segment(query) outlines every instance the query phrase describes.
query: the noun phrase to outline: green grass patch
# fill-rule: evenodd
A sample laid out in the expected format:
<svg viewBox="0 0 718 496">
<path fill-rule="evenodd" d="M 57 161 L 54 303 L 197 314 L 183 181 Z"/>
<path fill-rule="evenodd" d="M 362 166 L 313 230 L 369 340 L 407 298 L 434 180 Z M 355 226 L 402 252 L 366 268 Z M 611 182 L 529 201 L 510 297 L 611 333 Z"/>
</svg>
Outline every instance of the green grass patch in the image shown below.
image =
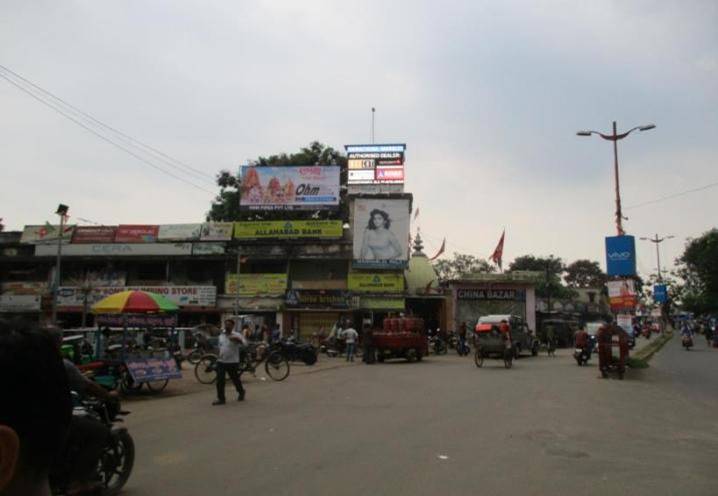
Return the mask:
<svg viewBox="0 0 718 496">
<path fill-rule="evenodd" d="M 644 369 L 649 367 L 648 361 L 644 359 L 633 357 L 629 357 L 627 361 L 627 366 L 633 369 Z"/>
</svg>

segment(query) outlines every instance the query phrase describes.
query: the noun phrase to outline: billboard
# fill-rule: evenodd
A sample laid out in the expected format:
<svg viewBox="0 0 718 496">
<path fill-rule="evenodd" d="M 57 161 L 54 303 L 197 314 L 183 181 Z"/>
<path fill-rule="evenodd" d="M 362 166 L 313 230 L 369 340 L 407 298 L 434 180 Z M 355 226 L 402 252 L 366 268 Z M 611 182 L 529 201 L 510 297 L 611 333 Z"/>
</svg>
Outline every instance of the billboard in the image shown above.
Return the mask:
<svg viewBox="0 0 718 496">
<path fill-rule="evenodd" d="M 340 166 L 281 166 L 277 167 L 263 166 L 243 166 L 240 205 L 240 209 L 259 210 L 309 210 L 338 208 L 340 200 Z"/>
<path fill-rule="evenodd" d="M 158 241 L 174 241 L 199 240 L 202 227 L 202 224 L 197 223 L 195 224 L 168 224 L 159 226 L 158 235 Z"/>
<path fill-rule="evenodd" d="M 275 296 L 284 295 L 288 285 L 288 279 L 287 274 L 266 273 L 240 274 L 240 296 L 257 296 L 261 295 L 268 296 Z M 225 279 L 225 294 L 232 295 L 236 294 L 236 287 L 237 275 L 233 274 L 227 273 Z"/>
<path fill-rule="evenodd" d="M 72 238 L 72 244 L 78 244 L 105 243 L 113 243 L 116 235 L 117 226 L 83 226 L 75 228 Z"/>
<path fill-rule="evenodd" d="M 605 237 L 607 274 L 610 276 L 628 276 L 636 274 L 636 261 L 635 240 L 634 236 L 624 235 L 623 236 Z"/>
<path fill-rule="evenodd" d="M 404 277 L 403 273 L 374 273 L 350 272 L 348 276 L 348 290 L 357 292 L 391 293 L 404 291 Z"/>
<path fill-rule="evenodd" d="M 654 301 L 657 303 L 664 303 L 668 300 L 667 287 L 665 284 L 655 284 L 653 291 Z"/>
<path fill-rule="evenodd" d="M 346 145 L 345 149 L 347 153 L 348 165 L 348 185 L 404 184 L 404 166 L 405 144 L 387 144 L 373 145 Z"/>
<path fill-rule="evenodd" d="M 43 225 L 29 225 L 25 226 L 20 240 L 21 243 L 34 244 L 40 244 L 57 243 L 59 235 L 59 225 L 52 225 L 47 223 Z M 73 225 L 66 225 L 63 230 L 62 239 L 62 243 L 69 243 L 72 237 L 75 226 Z"/>
<path fill-rule="evenodd" d="M 116 232 L 115 241 L 117 243 L 156 243 L 159 229 L 159 225 L 119 225 Z"/>
<path fill-rule="evenodd" d="M 241 221 L 235 223 L 234 237 L 240 239 L 268 239 L 272 238 L 287 239 L 310 238 L 342 238 L 342 220 L 328 220 L 306 221 L 301 220 L 291 221 Z"/>
<path fill-rule="evenodd" d="M 232 239 L 233 227 L 234 227 L 232 222 L 209 222 L 202 225 L 200 237 L 201 241 L 228 241 Z"/>
<path fill-rule="evenodd" d="M 609 301 L 612 310 L 629 310 L 634 308 L 637 303 L 637 296 L 634 281 L 630 279 L 610 281 L 607 282 Z"/>
<path fill-rule="evenodd" d="M 354 201 L 353 218 L 353 266 L 357 268 L 394 269 L 406 267 L 408 259 L 408 244 L 410 221 L 410 205 L 408 199 L 380 199 L 358 198 Z"/>
</svg>

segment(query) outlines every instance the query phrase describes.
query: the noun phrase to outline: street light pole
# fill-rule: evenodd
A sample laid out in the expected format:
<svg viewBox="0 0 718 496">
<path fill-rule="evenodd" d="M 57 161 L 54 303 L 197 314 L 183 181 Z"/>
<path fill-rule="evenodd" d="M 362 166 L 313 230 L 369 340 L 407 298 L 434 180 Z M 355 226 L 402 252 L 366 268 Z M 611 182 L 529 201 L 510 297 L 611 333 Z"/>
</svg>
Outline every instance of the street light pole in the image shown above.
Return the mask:
<svg viewBox="0 0 718 496">
<path fill-rule="evenodd" d="M 60 221 L 58 237 L 55 277 L 53 283 L 52 317 L 51 320 L 53 326 L 57 326 L 57 309 L 59 288 L 61 283 L 61 260 L 62 240 L 64 229 L 65 220 L 69 207 L 60 203 L 56 212 L 60 217 Z"/>
<path fill-rule="evenodd" d="M 616 121 L 612 122 L 612 134 L 606 134 L 596 131 L 587 130 L 577 132 L 577 136 L 590 136 L 595 133 L 602 138 L 613 142 L 614 154 L 615 196 L 616 194 L 616 213 L 615 211 L 617 233 L 620 237 L 625 234 L 622 223 L 623 218 L 621 205 L 619 173 L 617 145 L 617 141 L 625 138 L 632 132 L 636 130 L 645 131 L 655 128 L 655 124 L 651 124 L 635 127 L 624 133 L 618 134 Z"/>
<path fill-rule="evenodd" d="M 657 267 L 657 274 L 658 282 L 662 282 L 661 270 L 660 253 L 659 245 L 667 239 L 671 239 L 676 236 L 670 235 L 662 237 L 664 238 L 659 238 L 659 235 L 656 233 L 654 238 L 641 237 L 640 239 L 645 241 L 649 241 L 654 243 L 656 247 Z"/>
</svg>

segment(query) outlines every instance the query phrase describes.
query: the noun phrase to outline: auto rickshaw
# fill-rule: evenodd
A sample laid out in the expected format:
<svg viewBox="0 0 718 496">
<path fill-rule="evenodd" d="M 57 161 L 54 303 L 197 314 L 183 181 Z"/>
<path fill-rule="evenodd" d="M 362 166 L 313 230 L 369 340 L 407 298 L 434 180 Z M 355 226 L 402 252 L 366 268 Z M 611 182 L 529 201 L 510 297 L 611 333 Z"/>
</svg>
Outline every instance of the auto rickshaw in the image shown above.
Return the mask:
<svg viewBox="0 0 718 496">
<path fill-rule="evenodd" d="M 501 330 L 499 326 L 491 324 L 477 324 L 474 335 L 475 341 L 475 347 L 474 362 L 477 367 L 482 367 L 486 358 L 496 358 L 502 360 L 506 369 L 510 369 L 512 365 L 514 354 L 510 333 L 507 326 L 506 330 Z"/>
</svg>

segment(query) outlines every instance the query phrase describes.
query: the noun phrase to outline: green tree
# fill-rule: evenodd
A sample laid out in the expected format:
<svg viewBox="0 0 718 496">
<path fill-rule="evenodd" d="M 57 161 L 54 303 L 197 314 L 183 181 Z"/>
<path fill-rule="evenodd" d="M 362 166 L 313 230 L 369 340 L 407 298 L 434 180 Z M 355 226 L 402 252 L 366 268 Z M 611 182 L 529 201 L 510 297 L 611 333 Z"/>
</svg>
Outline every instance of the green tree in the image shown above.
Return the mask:
<svg viewBox="0 0 718 496">
<path fill-rule="evenodd" d="M 687 244 L 683 254 L 676 261 L 678 268 L 678 274 L 684 281 L 684 286 L 682 294 L 682 300 L 683 308 L 700 314 L 718 311 L 718 229 L 713 228 L 698 238 L 690 240 Z"/>
<path fill-rule="evenodd" d="M 566 266 L 564 279 L 568 287 L 573 289 L 580 288 L 602 288 L 605 284 L 607 276 L 602 270 L 598 262 L 584 259 L 580 259 Z"/>
<path fill-rule="evenodd" d="M 496 271 L 495 267 L 485 260 L 471 255 L 454 252 L 452 259 L 444 259 L 436 261 L 433 264 L 440 280 L 443 281 L 462 278 L 477 273 L 491 273 Z"/>
<path fill-rule="evenodd" d="M 544 298 L 549 296 L 552 298 L 567 299 L 575 296 L 575 292 L 562 284 L 562 277 L 566 270 L 566 266 L 561 258 L 551 255 L 548 257 L 536 257 L 532 255 L 525 255 L 516 258 L 509 266 L 509 271 L 535 271 L 545 273 L 544 279 L 536 285 L 536 295 Z"/>
<path fill-rule="evenodd" d="M 286 212 L 282 211 L 252 211 L 240 212 L 239 206 L 241 178 L 226 170 L 222 170 L 217 176 L 217 181 L 220 191 L 213 201 L 207 216 L 207 220 L 214 221 L 261 220 L 303 219 L 323 219 L 336 218 L 348 220 L 348 208 L 346 200 L 346 189 L 342 188 L 339 212 L 327 210 Z M 290 154 L 282 153 L 258 158 L 249 164 L 259 166 L 296 166 L 319 165 L 337 165 L 341 166 L 340 184 L 345 186 L 347 178 L 347 158 L 332 147 L 327 147 L 316 140 L 298 152 Z"/>
</svg>

